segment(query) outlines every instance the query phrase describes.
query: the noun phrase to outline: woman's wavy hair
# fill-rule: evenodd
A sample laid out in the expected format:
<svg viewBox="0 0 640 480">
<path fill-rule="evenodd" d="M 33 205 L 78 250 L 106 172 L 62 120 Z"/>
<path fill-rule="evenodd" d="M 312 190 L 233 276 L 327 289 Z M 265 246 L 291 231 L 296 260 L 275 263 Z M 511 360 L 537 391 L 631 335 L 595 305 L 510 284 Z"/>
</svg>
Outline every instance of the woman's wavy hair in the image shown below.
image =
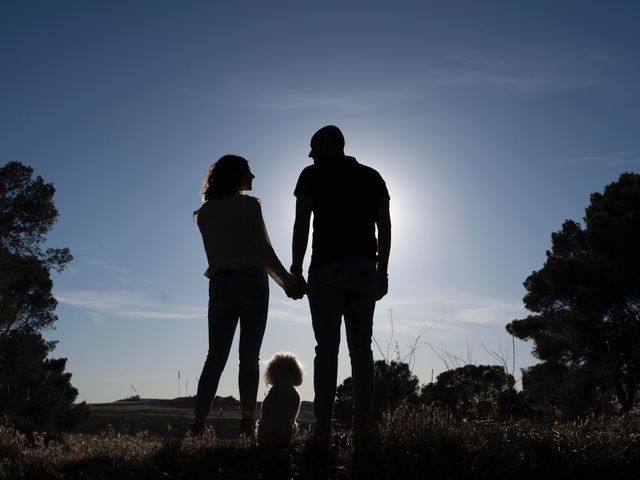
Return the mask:
<svg viewBox="0 0 640 480">
<path fill-rule="evenodd" d="M 232 195 L 238 192 L 242 182 L 243 175 L 250 171 L 248 162 L 245 158 L 235 155 L 225 155 L 208 168 L 206 179 L 203 185 L 202 192 L 204 201 L 215 198 L 219 198 Z"/>
<path fill-rule="evenodd" d="M 274 355 L 268 362 L 264 376 L 264 380 L 268 385 L 281 384 L 286 384 L 296 386 L 302 385 L 304 370 L 302 365 L 293 353 L 287 352 L 281 352 Z"/>
</svg>

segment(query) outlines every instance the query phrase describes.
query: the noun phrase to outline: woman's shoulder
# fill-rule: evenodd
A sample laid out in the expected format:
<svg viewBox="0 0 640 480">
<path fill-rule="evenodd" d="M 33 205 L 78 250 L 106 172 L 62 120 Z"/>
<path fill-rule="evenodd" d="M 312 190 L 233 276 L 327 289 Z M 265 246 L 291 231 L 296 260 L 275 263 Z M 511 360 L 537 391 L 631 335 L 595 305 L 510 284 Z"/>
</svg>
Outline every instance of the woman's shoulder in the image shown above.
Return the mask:
<svg viewBox="0 0 640 480">
<path fill-rule="evenodd" d="M 261 210 L 261 203 L 260 198 L 249 195 L 244 194 L 238 196 L 238 203 L 241 207 L 241 209 L 254 213 Z"/>
<path fill-rule="evenodd" d="M 209 209 L 223 208 L 227 207 L 231 205 L 253 205 L 260 204 L 260 199 L 256 197 L 244 194 L 235 194 L 233 195 L 211 199 L 207 201 L 201 206 L 200 210 Z"/>
<path fill-rule="evenodd" d="M 251 204 L 260 204 L 261 202 L 259 198 L 251 195 L 245 194 L 237 196 L 242 200 L 240 201 Z"/>
<path fill-rule="evenodd" d="M 233 196 L 211 199 L 204 203 L 197 212 L 196 218 L 199 225 L 222 217 L 226 217 L 230 216 L 234 217 L 248 215 L 254 216 L 261 210 L 259 198 L 247 195 L 233 195 Z"/>
</svg>

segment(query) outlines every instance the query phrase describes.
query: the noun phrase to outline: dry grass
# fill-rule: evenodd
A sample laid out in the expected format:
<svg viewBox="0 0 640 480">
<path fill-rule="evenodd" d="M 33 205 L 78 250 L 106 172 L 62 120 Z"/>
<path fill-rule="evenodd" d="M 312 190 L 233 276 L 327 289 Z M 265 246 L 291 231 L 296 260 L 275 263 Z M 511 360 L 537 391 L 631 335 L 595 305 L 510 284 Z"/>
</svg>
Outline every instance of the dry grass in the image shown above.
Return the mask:
<svg viewBox="0 0 640 480">
<path fill-rule="evenodd" d="M 619 478 L 636 478 L 640 461 L 640 419 L 637 415 L 575 422 L 544 424 L 527 421 L 477 421 L 455 420 L 450 414 L 427 407 L 411 408 L 403 406 L 384 420 L 382 433 L 385 453 L 400 478 L 419 478 L 415 472 L 428 471 L 437 478 L 517 478 L 521 480 L 531 478 L 578 478 L 582 479 Z"/>
<path fill-rule="evenodd" d="M 69 435 L 64 437 L 63 441 L 48 441 L 45 435 L 37 433 L 29 436 L 14 431 L 11 427 L 0 426 L 0 478 L 55 478 L 69 468 L 78 472 L 82 479 L 83 473 L 99 470 L 104 466 L 115 472 L 119 472 L 144 469 L 161 446 L 163 441 L 158 438 L 152 438 L 143 433 L 132 436 L 128 436 L 107 432 L 101 435 Z"/>
<path fill-rule="evenodd" d="M 559 479 L 636 478 L 640 465 L 640 419 L 637 415 L 568 423 L 542 424 L 523 421 L 504 422 L 459 420 L 441 410 L 405 405 L 385 417 L 378 434 L 359 448 L 354 448 L 352 435 L 348 431 L 334 433 L 328 450 L 307 436 L 299 436 L 288 452 L 269 452 L 236 440 L 220 441 L 210 436 L 202 439 L 164 439 L 146 434 L 122 435 L 110 431 L 100 435 L 67 435 L 60 441 L 47 442 L 43 435 L 25 436 L 6 426 L 0 426 L 0 479 L 17 478 L 37 479 L 58 478 L 105 478 L 168 479 L 227 478 L 374 478 L 508 479 Z"/>
</svg>

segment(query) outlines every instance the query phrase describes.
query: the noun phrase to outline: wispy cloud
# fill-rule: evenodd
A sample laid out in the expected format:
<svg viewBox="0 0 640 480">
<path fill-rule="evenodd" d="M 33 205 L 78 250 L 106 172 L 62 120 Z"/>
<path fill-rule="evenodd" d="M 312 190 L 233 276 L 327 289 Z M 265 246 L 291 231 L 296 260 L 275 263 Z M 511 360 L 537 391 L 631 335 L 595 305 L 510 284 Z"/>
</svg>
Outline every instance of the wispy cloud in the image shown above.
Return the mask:
<svg viewBox="0 0 640 480">
<path fill-rule="evenodd" d="M 386 87 L 366 88 L 356 90 L 348 90 L 340 93 L 300 91 L 274 92 L 264 92 L 256 94 L 259 105 L 264 108 L 286 111 L 309 109 L 353 110 L 366 111 L 374 110 L 387 104 L 402 101 L 409 101 L 419 97 L 420 93 L 415 88 L 401 87 Z"/>
<path fill-rule="evenodd" d="M 602 71 L 608 71 L 602 64 L 609 61 L 606 56 L 581 56 L 569 51 L 554 55 L 546 51 L 523 48 L 503 48 L 478 52 L 468 51 L 434 50 L 425 52 L 425 61 L 422 69 L 412 69 L 413 73 L 397 81 L 396 86 L 391 83 L 377 84 L 365 80 L 358 88 L 346 87 L 342 90 L 328 91 L 321 89 L 303 91 L 293 88 L 277 92 L 269 89 L 258 91 L 248 88 L 237 91 L 238 97 L 265 108 L 280 110 L 296 110 L 321 108 L 368 111 L 399 103 L 415 101 L 446 90 L 474 89 L 490 89 L 502 94 L 534 95 L 551 94 L 572 90 L 592 88 L 603 85 Z"/>
<path fill-rule="evenodd" d="M 519 46 L 483 47 L 473 49 L 425 48 L 412 55 L 405 55 L 411 62 L 405 65 L 397 60 L 395 68 L 363 69 L 360 75 L 353 73 L 343 79 L 320 80 L 312 76 L 293 81 L 285 70 L 275 77 L 272 71 L 253 72 L 250 78 L 231 74 L 209 91 L 201 91 L 183 86 L 171 89 L 172 94 L 216 102 L 287 112 L 304 110 L 371 111 L 428 99 L 435 95 L 464 90 L 476 95 L 489 91 L 501 95 L 545 95 L 615 85 L 616 92 L 620 90 L 619 79 L 610 73 L 633 59 L 622 58 L 614 52 L 589 52 Z"/>
<path fill-rule="evenodd" d="M 183 88 L 175 88 L 171 90 L 172 94 L 214 102 L 255 107 L 268 110 L 288 112 L 311 109 L 371 111 L 395 102 L 410 101 L 420 97 L 423 93 L 413 85 L 407 84 L 393 86 L 375 85 L 370 82 L 355 87 L 346 84 L 338 88 L 328 89 L 324 87 L 312 88 L 308 86 L 302 87 L 295 85 L 284 87 L 261 86 L 257 89 L 254 84 L 244 84 L 240 82 L 234 82 L 212 93 Z"/>
<path fill-rule="evenodd" d="M 286 300 L 281 297 L 273 297 L 270 302 L 269 313 L 269 317 L 270 321 L 280 321 L 311 324 L 309 306 L 306 299 L 296 301 Z"/>
<path fill-rule="evenodd" d="M 401 324 L 408 321 L 410 326 L 415 327 L 419 325 L 438 324 L 438 328 L 448 327 L 481 326 L 502 326 L 514 319 L 526 314 L 521 302 L 488 295 L 478 294 L 471 292 L 453 290 L 431 289 L 426 288 L 422 295 L 395 298 L 388 301 L 387 306 L 394 312 L 394 323 Z M 384 312 L 379 313 L 381 314 L 388 315 Z"/>
<path fill-rule="evenodd" d="M 102 275 L 106 275 L 116 280 L 120 283 L 127 284 L 131 283 L 131 268 L 119 264 L 107 258 L 96 256 L 91 256 L 82 259 L 83 263 L 91 270 Z"/>
<path fill-rule="evenodd" d="M 445 65 L 429 69 L 428 88 L 446 87 L 450 88 L 475 87 L 493 87 L 504 93 L 535 94 L 546 94 L 569 90 L 591 88 L 601 84 L 601 80 L 597 74 L 600 68 L 593 68 L 594 59 L 579 59 L 567 54 L 555 57 L 547 52 L 525 49 L 501 49 L 493 51 L 485 51 L 481 53 L 463 52 L 451 52 L 445 55 Z"/>
<path fill-rule="evenodd" d="M 438 330 L 464 329 L 468 326 L 502 326 L 514 319 L 526 314 L 521 302 L 463 291 L 426 289 L 423 295 L 389 297 L 379 304 L 376 313 L 376 328 L 384 331 L 390 327 L 389 317 L 393 313 L 394 327 L 397 332 L 411 333 L 432 324 L 438 324 Z M 189 320 L 206 318 L 206 305 L 172 298 L 165 294 L 149 294 L 140 292 L 117 290 L 106 291 L 85 289 L 57 291 L 55 293 L 61 304 L 87 310 L 91 319 L 97 323 L 103 323 L 108 317 L 151 319 Z M 271 302 L 269 315 L 271 320 L 278 321 L 302 323 L 310 323 L 310 312 L 306 301 L 294 302 L 274 296 Z"/>
<path fill-rule="evenodd" d="M 186 320 L 206 318 L 206 308 L 201 306 L 195 306 L 188 303 L 178 304 L 174 302 L 168 302 L 165 296 L 161 295 L 155 296 L 137 292 L 119 291 L 71 290 L 56 292 L 56 297 L 62 304 L 84 309 L 90 313 L 93 320 L 104 321 L 104 317 L 115 317 L 124 318 Z"/>
<path fill-rule="evenodd" d="M 640 164 L 640 156 L 629 152 L 614 152 L 610 153 L 578 156 L 574 157 L 567 157 L 562 159 L 563 162 L 571 164 L 586 165 L 592 165 L 610 167 L 629 165 L 636 165 Z"/>
<path fill-rule="evenodd" d="M 526 312 L 520 301 L 462 291 L 425 289 L 424 294 L 411 296 L 394 295 L 387 298 L 377 306 L 375 317 L 376 329 L 381 332 L 391 331 L 391 318 L 393 318 L 393 328 L 395 332 L 413 334 L 432 325 L 440 332 L 447 331 L 460 331 L 470 327 L 486 326 L 501 327 L 512 320 L 524 316 Z M 294 302 L 274 297 L 271 304 L 269 314 L 271 319 L 286 321 L 310 323 L 310 315 L 307 301 Z"/>
<path fill-rule="evenodd" d="M 93 266 L 107 269 L 117 273 L 128 273 L 131 271 L 130 268 L 119 265 L 109 260 L 102 258 L 95 257 L 91 257 L 86 259 L 86 263 Z"/>
</svg>

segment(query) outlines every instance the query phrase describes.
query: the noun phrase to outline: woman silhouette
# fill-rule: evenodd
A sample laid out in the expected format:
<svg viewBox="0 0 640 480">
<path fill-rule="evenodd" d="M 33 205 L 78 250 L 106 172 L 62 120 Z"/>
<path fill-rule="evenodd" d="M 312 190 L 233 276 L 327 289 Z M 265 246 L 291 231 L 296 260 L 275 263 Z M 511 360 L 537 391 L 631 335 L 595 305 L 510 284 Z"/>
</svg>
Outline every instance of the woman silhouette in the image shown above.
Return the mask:
<svg viewBox="0 0 640 480">
<path fill-rule="evenodd" d="M 219 380 L 227 360 L 237 325 L 240 320 L 239 360 L 239 392 L 242 411 L 240 434 L 253 438 L 255 429 L 254 418 L 259 377 L 259 353 L 267 319 L 269 291 L 267 273 L 285 290 L 289 298 L 301 298 L 304 293 L 280 262 L 271 245 L 263 219 L 259 199 L 242 193 L 252 189 L 253 176 L 246 159 L 233 155 L 225 155 L 210 167 L 203 188 L 204 203 L 194 214 L 203 239 L 209 267 L 205 274 L 209 279 L 208 325 L 209 349 L 199 381 L 192 431 L 193 435 L 200 435 L 205 431 L 207 417 L 218 387 Z"/>
</svg>

